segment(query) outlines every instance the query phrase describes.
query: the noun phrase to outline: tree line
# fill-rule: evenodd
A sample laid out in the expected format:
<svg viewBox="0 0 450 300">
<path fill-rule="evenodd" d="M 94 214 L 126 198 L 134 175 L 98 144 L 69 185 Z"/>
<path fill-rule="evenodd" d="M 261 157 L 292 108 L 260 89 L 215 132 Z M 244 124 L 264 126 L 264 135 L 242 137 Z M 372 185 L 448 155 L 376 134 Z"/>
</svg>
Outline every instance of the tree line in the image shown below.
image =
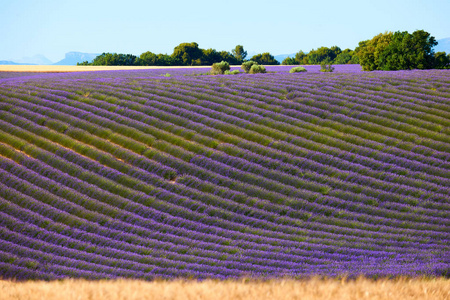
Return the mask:
<svg viewBox="0 0 450 300">
<path fill-rule="evenodd" d="M 310 52 L 306 54 L 301 50 L 292 57 L 288 57 L 283 60 L 282 65 L 315 65 L 320 64 L 324 62 L 328 62 L 334 64 L 358 64 L 359 60 L 354 50 L 348 49 L 342 50 L 338 46 L 334 46 L 330 48 L 326 47 L 319 47 L 321 48 L 311 50 Z"/>
<path fill-rule="evenodd" d="M 85 61 L 76 65 L 92 65 L 96 66 L 100 65 L 140 66 L 193 66 L 210 65 L 223 61 L 233 65 L 238 65 L 246 61 L 247 53 L 242 45 L 237 45 L 231 52 L 225 51 L 218 51 L 214 49 L 201 49 L 197 43 L 194 42 L 190 43 L 182 43 L 175 47 L 172 55 L 164 54 L 156 54 L 149 51 L 142 53 L 139 57 L 131 54 L 103 53 L 95 58 L 92 62 Z M 270 53 L 267 52 L 255 55 L 249 59 L 263 65 L 279 65 L 279 63 Z"/>
<path fill-rule="evenodd" d="M 298 64 L 303 65 L 314 65 L 326 63 L 331 64 L 361 64 L 363 71 L 382 70 L 434 69 L 450 69 L 450 55 L 443 52 L 434 52 L 432 48 L 438 44 L 435 38 L 425 31 L 421 30 L 417 30 L 411 34 L 406 31 L 402 31 L 381 33 L 369 40 L 361 41 L 358 46 L 354 50 L 348 49 L 342 50 L 337 46 L 329 47 L 322 47 L 312 50 L 307 54 L 300 50 L 294 57 L 288 57 L 282 61 L 282 65 L 294 65 Z"/>
<path fill-rule="evenodd" d="M 359 42 L 358 46 L 354 50 L 348 49 L 342 50 L 338 46 L 314 48 L 308 54 L 301 50 L 292 57 L 288 57 L 282 61 L 283 65 L 320 65 L 329 67 L 333 64 L 361 64 L 363 71 L 382 70 L 428 69 L 450 69 L 450 55 L 443 52 L 434 52 L 432 48 L 438 44 L 435 38 L 425 31 L 417 30 L 411 34 L 406 31 L 380 33 L 371 39 Z M 278 61 L 268 52 L 255 55 L 247 60 L 247 53 L 242 45 L 238 45 L 229 52 L 212 49 L 201 49 L 196 42 L 182 43 L 175 47 L 172 54 L 156 54 L 149 51 L 142 53 L 139 57 L 131 54 L 103 53 L 90 62 L 86 61 L 76 65 L 95 65 L 148 66 L 192 66 L 211 65 L 215 63 L 225 62 L 231 65 L 239 65 L 247 61 L 252 61 L 262 65 L 279 65 Z"/>
</svg>

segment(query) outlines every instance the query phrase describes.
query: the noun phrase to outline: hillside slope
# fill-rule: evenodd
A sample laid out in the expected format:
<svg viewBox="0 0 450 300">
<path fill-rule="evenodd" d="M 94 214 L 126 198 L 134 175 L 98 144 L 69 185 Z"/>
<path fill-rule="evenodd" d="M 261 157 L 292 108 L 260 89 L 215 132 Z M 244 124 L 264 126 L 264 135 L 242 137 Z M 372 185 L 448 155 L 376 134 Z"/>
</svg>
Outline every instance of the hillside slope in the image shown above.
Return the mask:
<svg viewBox="0 0 450 300">
<path fill-rule="evenodd" d="M 352 276 L 448 275 L 450 260 L 450 72 L 443 71 L 315 73 L 289 74 L 286 67 L 272 67 L 277 73 L 228 76 L 193 76 L 186 70 L 170 71 L 173 77 L 161 77 L 168 70 L 120 71 L 68 74 L 48 74 L 0 80 L 0 277 L 53 279 L 66 277 L 99 278 L 222 278 L 246 276 L 270 277 L 348 274 Z"/>
</svg>

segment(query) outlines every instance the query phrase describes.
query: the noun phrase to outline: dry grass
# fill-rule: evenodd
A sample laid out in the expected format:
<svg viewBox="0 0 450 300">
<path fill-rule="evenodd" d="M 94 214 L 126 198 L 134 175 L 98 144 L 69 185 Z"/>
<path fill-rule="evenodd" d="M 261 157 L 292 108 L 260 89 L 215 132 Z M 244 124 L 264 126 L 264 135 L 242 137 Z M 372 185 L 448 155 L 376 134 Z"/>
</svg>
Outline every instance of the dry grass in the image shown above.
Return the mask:
<svg viewBox="0 0 450 300">
<path fill-rule="evenodd" d="M 114 70 L 128 70 L 151 69 L 168 69 L 191 68 L 208 68 L 208 66 L 85 66 L 45 65 L 0 65 L 0 72 L 46 72 L 50 73 L 67 72 L 97 71 Z"/>
<path fill-rule="evenodd" d="M 72 300 L 85 299 L 106 299 L 110 300 L 135 299 L 154 299 L 162 300 L 177 299 L 181 300 L 206 299 L 223 300 L 227 299 L 238 300 L 259 299 L 257 300 L 296 299 L 306 300 L 311 299 L 337 300 L 341 299 L 358 300 L 366 299 L 393 300 L 422 299 L 450 299 L 450 279 L 405 279 L 372 281 L 367 279 L 360 279 L 347 281 L 330 279 L 326 280 L 315 279 L 307 280 L 274 280 L 265 282 L 257 281 L 217 281 L 209 280 L 201 282 L 193 281 L 155 281 L 151 282 L 127 280 L 107 281 L 95 281 L 71 280 L 48 282 L 38 282 L 34 281 L 22 282 L 0 281 L 0 296 L 1 300 L 24 299 L 34 300 L 39 299 L 51 300 L 56 299 Z"/>
</svg>

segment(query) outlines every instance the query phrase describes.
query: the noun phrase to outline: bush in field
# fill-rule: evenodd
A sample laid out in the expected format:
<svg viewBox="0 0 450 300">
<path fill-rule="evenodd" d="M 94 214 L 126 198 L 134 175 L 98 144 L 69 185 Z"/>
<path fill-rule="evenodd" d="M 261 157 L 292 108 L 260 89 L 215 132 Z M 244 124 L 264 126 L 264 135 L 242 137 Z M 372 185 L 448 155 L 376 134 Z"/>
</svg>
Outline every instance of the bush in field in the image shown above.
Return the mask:
<svg viewBox="0 0 450 300">
<path fill-rule="evenodd" d="M 334 71 L 334 67 L 332 65 L 332 61 L 328 59 L 326 59 L 320 64 L 321 66 L 321 67 L 320 71 L 323 72 L 332 72 Z"/>
<path fill-rule="evenodd" d="M 230 70 L 230 66 L 228 62 L 223 61 L 219 63 L 214 63 L 210 72 L 213 75 L 224 74 L 225 72 Z"/>
<path fill-rule="evenodd" d="M 291 69 L 290 69 L 289 73 L 304 72 L 308 71 L 303 67 L 298 66 L 300 67 L 295 67 Z"/>
<path fill-rule="evenodd" d="M 249 73 L 250 70 L 253 65 L 258 65 L 258 63 L 254 61 L 250 60 L 251 61 L 244 62 L 241 66 L 242 69 L 247 73 Z"/>
<path fill-rule="evenodd" d="M 251 66 L 249 73 L 251 74 L 262 73 L 266 73 L 266 70 L 264 66 L 255 64 Z"/>
<path fill-rule="evenodd" d="M 223 73 L 226 75 L 235 75 L 240 73 L 240 71 L 238 70 L 234 70 L 232 71 L 228 70 Z"/>
</svg>

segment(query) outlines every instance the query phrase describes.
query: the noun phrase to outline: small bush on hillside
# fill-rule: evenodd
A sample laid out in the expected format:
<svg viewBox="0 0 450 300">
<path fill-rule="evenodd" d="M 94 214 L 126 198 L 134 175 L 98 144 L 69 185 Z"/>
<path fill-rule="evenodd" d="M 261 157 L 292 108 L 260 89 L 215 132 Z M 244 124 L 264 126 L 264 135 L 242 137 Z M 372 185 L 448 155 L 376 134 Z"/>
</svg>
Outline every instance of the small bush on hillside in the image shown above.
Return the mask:
<svg viewBox="0 0 450 300">
<path fill-rule="evenodd" d="M 230 70 L 230 66 L 228 62 L 223 61 L 219 63 L 214 63 L 210 72 L 213 75 L 224 74 L 225 72 Z"/>
<path fill-rule="evenodd" d="M 304 72 L 308 71 L 303 67 L 298 66 L 300 67 L 295 67 L 291 69 L 290 69 L 289 73 Z"/>
<path fill-rule="evenodd" d="M 252 66 L 254 65 L 258 65 L 258 63 L 254 61 L 246 61 L 248 62 L 244 62 L 241 66 L 242 69 L 247 73 L 249 73 Z"/>
<path fill-rule="evenodd" d="M 320 71 L 323 72 L 332 72 L 334 71 L 334 67 L 332 65 L 332 61 L 328 58 L 323 61 L 322 61 L 320 65 L 321 65 L 321 67 Z"/>
<path fill-rule="evenodd" d="M 240 72 L 239 70 L 235 70 L 231 71 L 228 70 L 223 73 L 226 75 L 235 75 L 240 73 Z"/>
<path fill-rule="evenodd" d="M 259 65 L 255 64 L 257 65 L 252 65 L 249 72 L 251 74 L 262 73 L 266 73 L 266 68 L 264 66 L 260 65 Z"/>
</svg>

